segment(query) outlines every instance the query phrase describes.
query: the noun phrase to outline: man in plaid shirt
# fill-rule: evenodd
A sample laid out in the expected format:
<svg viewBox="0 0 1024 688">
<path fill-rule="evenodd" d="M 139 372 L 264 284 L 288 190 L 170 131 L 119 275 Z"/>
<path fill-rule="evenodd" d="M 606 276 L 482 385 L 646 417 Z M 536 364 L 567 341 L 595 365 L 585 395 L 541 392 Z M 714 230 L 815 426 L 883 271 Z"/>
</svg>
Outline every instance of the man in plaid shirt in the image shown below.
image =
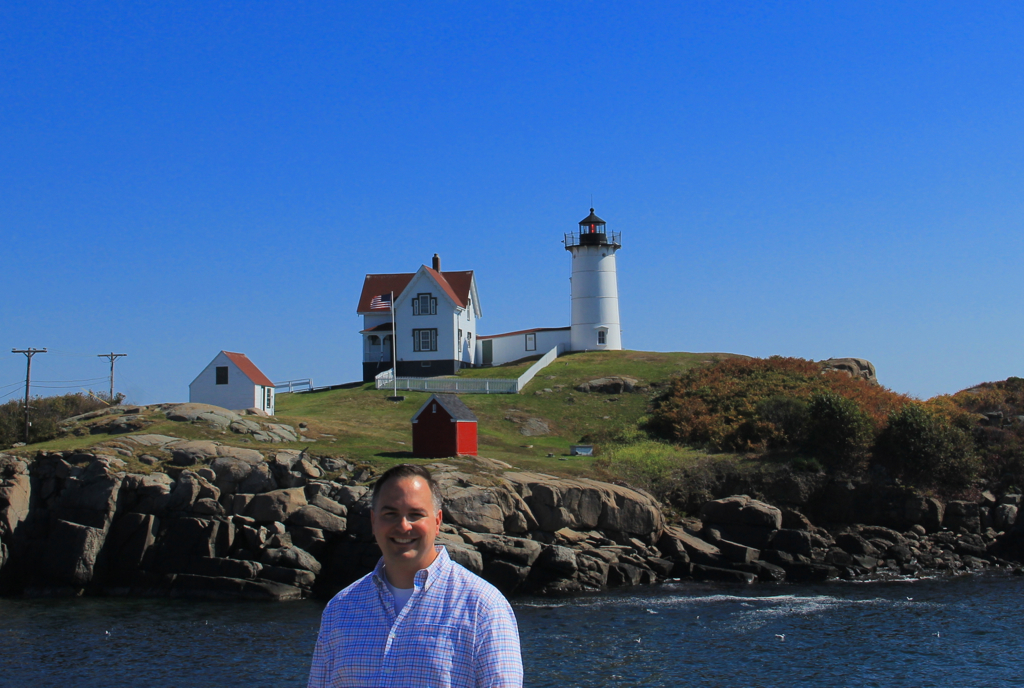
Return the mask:
<svg viewBox="0 0 1024 688">
<path fill-rule="evenodd" d="M 371 519 L 374 536 L 383 554 L 374 571 L 334 596 L 324 611 L 308 684 L 309 688 L 370 688 L 469 687 L 520 688 L 524 680 L 517 623 L 510 605 L 497 589 L 450 559 L 445 548 L 433 544 L 442 522 L 441 492 L 427 469 L 404 463 L 385 472 L 373 487 Z"/>
</svg>

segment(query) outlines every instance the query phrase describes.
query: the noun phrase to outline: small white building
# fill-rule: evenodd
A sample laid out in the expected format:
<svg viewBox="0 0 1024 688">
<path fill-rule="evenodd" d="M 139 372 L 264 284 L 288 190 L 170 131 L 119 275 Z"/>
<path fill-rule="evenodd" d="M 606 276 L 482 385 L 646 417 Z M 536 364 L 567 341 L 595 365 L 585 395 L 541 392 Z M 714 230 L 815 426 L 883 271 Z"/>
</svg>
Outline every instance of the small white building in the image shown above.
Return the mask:
<svg viewBox="0 0 1024 688">
<path fill-rule="evenodd" d="M 256 408 L 264 411 L 269 415 L 275 415 L 275 385 L 245 354 L 232 352 L 221 351 L 192 382 L 189 386 L 189 400 L 193 403 L 201 403 L 214 405 L 233 410 Z"/>
</svg>

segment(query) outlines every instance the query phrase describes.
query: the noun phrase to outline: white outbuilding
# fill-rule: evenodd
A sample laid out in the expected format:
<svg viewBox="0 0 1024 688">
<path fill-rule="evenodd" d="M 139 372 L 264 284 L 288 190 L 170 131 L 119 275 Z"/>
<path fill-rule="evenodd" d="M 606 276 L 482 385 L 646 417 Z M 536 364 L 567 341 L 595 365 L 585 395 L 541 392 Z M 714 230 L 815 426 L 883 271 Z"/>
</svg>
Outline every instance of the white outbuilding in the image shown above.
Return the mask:
<svg viewBox="0 0 1024 688">
<path fill-rule="evenodd" d="M 189 400 L 193 403 L 201 403 L 214 405 L 233 410 L 256 408 L 264 411 L 269 415 L 275 415 L 275 385 L 245 354 L 240 353 L 221 351 L 192 382 L 189 386 Z"/>
</svg>

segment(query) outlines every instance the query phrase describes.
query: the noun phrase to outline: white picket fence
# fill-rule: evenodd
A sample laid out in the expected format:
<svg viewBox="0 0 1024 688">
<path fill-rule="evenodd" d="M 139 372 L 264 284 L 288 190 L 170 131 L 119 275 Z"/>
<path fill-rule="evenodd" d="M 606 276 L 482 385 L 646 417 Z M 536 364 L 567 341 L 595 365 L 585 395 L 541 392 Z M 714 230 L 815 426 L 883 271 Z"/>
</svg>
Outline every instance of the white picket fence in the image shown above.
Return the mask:
<svg viewBox="0 0 1024 688">
<path fill-rule="evenodd" d="M 517 379 L 491 379 L 450 377 L 442 378 L 430 378 L 398 377 L 396 386 L 392 369 L 384 371 L 375 377 L 375 389 L 396 389 L 402 391 L 419 391 L 435 393 L 515 394 L 517 394 L 540 370 L 547 366 L 563 352 L 563 345 L 559 345 L 549 351 L 535 363 Z"/>
</svg>

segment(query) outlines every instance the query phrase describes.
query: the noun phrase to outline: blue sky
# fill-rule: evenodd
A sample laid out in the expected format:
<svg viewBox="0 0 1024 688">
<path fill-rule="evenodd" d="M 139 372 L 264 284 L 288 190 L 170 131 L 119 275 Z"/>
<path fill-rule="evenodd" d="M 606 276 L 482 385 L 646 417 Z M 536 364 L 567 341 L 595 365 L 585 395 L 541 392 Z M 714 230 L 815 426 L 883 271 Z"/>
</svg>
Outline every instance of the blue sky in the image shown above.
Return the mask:
<svg viewBox="0 0 1024 688">
<path fill-rule="evenodd" d="M 594 206 L 622 240 L 618 275 L 624 346 L 631 349 L 870 359 L 884 385 L 922 398 L 1024 373 L 1024 279 L 1019 265 L 1024 242 L 1024 7 L 1018 3 L 727 3 L 297 3 L 52 3 L 33 1 L 0 4 L 0 346 L 50 348 L 33 361 L 33 378 L 59 387 L 105 389 L 102 379 L 109 365 L 98 353 L 118 351 L 118 388 L 137 404 L 187 400 L 187 384 L 222 349 L 246 352 L 273 380 L 312 377 L 317 385 L 356 380 L 360 374 L 360 323 L 354 309 L 364 273 L 413 271 L 439 252 L 446 270 L 476 270 L 486 333 L 568 324 L 570 259 L 559 241 Z M 0 401 L 24 378 L 25 356 L 6 353 L 0 359 Z"/>
</svg>

